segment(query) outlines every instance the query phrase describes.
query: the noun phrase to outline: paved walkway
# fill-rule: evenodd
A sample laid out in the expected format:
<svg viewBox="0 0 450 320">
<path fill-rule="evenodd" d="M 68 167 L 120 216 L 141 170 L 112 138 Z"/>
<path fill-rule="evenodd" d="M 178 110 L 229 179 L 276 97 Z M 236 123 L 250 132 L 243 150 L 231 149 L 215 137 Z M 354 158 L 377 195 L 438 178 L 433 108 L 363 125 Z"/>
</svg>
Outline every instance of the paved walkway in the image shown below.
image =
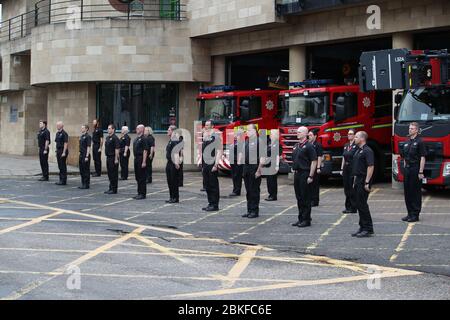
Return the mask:
<svg viewBox="0 0 450 320">
<path fill-rule="evenodd" d="M 38 156 L 20 156 L 12 155 L 0 154 L 0 176 L 36 176 L 41 175 L 41 170 Z M 55 175 L 59 173 L 57 163 L 49 162 L 49 170 L 51 175 Z M 78 167 L 73 166 L 68 166 L 68 173 L 79 173 Z"/>
</svg>

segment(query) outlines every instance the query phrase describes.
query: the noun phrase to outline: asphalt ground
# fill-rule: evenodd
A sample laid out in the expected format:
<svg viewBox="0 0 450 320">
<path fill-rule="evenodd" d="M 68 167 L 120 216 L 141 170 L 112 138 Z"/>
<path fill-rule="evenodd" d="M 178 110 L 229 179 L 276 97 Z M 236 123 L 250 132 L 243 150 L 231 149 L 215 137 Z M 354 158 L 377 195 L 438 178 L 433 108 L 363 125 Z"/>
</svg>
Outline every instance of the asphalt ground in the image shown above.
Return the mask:
<svg viewBox="0 0 450 320">
<path fill-rule="evenodd" d="M 424 193 L 423 212 L 419 223 L 407 224 L 399 220 L 406 214 L 402 191 L 392 189 L 389 183 L 375 185 L 369 201 L 374 223 L 375 237 L 361 239 L 353 238 L 349 235 L 358 228 L 358 215 L 342 215 L 344 196 L 338 180 L 322 185 L 320 206 L 312 209 L 313 227 L 302 229 L 289 225 L 297 220 L 296 202 L 292 183 L 287 176 L 280 176 L 278 202 L 267 202 L 263 200 L 267 195 L 264 179 L 262 185 L 260 217 L 256 219 L 240 218 L 246 211 L 245 188 L 241 197 L 229 198 L 231 178 L 220 177 L 221 196 L 220 211 L 208 213 L 201 210 L 206 204 L 206 194 L 200 191 L 202 181 L 200 173 L 185 173 L 185 185 L 181 190 L 181 203 L 173 205 L 167 205 L 168 191 L 164 175 L 156 172 L 146 200 L 135 202 L 136 185 L 134 180 L 120 181 L 118 195 L 103 195 L 108 186 L 107 175 L 91 179 L 91 190 L 78 190 L 79 176 L 70 176 L 68 186 L 58 187 L 52 182 L 38 182 L 36 177 L 5 177 L 0 179 L 0 299 L 284 299 L 450 299 L 450 196 L 448 192 Z"/>
</svg>

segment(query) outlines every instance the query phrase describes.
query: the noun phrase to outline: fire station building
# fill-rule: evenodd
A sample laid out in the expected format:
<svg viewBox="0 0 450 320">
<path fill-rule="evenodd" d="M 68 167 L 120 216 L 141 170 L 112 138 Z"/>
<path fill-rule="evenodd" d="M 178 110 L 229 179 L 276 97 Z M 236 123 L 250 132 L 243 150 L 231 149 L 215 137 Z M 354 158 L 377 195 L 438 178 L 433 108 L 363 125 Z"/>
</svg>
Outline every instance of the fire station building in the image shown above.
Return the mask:
<svg viewBox="0 0 450 320">
<path fill-rule="evenodd" d="M 110 122 L 119 127 L 126 124 L 132 131 L 140 123 L 151 126 L 155 133 L 157 152 L 154 167 L 162 167 L 165 162 L 163 154 L 167 140 L 165 133 L 170 123 L 192 131 L 199 114 L 196 97 L 201 86 L 225 84 L 241 89 L 265 88 L 271 83 L 280 86 L 309 78 L 332 79 L 338 82 L 357 77 L 358 60 L 361 52 L 393 48 L 424 49 L 450 48 L 450 0 L 375 0 L 369 1 L 351 0 L 96 0 L 1 0 L 2 16 L 0 31 L 0 152 L 21 155 L 37 155 L 36 135 L 39 119 L 47 119 L 53 140 L 57 121 L 62 120 L 70 137 L 70 163 L 77 163 L 80 124 L 91 123 L 93 118 L 99 118 L 105 130 Z"/>
</svg>

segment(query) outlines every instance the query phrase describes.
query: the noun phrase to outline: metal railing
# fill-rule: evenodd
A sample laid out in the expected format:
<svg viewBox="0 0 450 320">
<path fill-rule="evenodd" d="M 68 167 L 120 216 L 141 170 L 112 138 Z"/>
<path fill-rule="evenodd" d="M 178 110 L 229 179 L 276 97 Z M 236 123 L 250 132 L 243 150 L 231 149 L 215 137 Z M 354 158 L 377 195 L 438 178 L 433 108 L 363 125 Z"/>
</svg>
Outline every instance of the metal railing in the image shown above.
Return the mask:
<svg viewBox="0 0 450 320">
<path fill-rule="evenodd" d="M 1 23 L 0 30 L 0 42 L 23 38 L 31 33 L 32 28 L 42 25 L 56 23 L 61 23 L 69 21 L 87 21 L 107 19 L 128 20 L 170 20 L 179 21 L 186 20 L 186 5 L 180 3 L 180 0 L 154 0 L 150 3 L 141 3 L 138 1 L 131 1 L 128 3 L 118 4 L 113 7 L 111 4 L 86 4 L 84 0 L 59 1 L 53 0 L 42 0 L 36 3 L 34 10 L 25 13 L 12 18 Z"/>
</svg>

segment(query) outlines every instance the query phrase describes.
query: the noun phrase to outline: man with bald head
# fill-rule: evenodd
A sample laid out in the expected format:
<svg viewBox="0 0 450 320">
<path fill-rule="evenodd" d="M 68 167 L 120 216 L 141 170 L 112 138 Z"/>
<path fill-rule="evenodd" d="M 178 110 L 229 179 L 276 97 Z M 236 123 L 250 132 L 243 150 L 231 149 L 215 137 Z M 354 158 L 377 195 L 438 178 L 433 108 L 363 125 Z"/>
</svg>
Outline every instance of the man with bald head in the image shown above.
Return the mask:
<svg viewBox="0 0 450 320">
<path fill-rule="evenodd" d="M 311 208 L 312 184 L 317 165 L 317 154 L 315 148 L 308 140 L 308 128 L 304 127 L 300 127 L 297 131 L 297 137 L 299 141 L 293 148 L 292 159 L 292 169 L 295 173 L 294 178 L 294 188 L 297 200 L 298 210 L 298 221 L 291 226 L 296 226 L 302 228 L 311 226 Z"/>
<path fill-rule="evenodd" d="M 372 236 L 374 232 L 370 210 L 367 202 L 369 193 L 371 192 L 371 187 L 374 170 L 374 152 L 367 144 L 368 134 L 364 131 L 358 131 L 355 136 L 355 142 L 358 148 L 354 155 L 352 173 L 354 177 L 354 183 L 353 183 L 356 200 L 356 205 L 359 215 L 359 230 L 351 235 L 354 237 L 363 238 Z"/>
<path fill-rule="evenodd" d="M 137 182 L 138 186 L 138 195 L 133 198 L 139 200 L 145 199 L 147 191 L 146 184 L 147 172 L 146 167 L 146 162 L 148 155 L 148 149 L 147 140 L 144 136 L 144 125 L 140 124 L 136 128 L 137 137 L 135 139 L 133 143 L 134 162 L 135 178 Z"/>
<path fill-rule="evenodd" d="M 59 182 L 56 183 L 56 185 L 67 185 L 67 162 L 66 164 L 68 153 L 68 135 L 64 129 L 64 125 L 62 121 L 58 121 L 56 125 L 57 131 L 55 138 L 56 148 L 56 154 L 59 171 Z"/>
</svg>

